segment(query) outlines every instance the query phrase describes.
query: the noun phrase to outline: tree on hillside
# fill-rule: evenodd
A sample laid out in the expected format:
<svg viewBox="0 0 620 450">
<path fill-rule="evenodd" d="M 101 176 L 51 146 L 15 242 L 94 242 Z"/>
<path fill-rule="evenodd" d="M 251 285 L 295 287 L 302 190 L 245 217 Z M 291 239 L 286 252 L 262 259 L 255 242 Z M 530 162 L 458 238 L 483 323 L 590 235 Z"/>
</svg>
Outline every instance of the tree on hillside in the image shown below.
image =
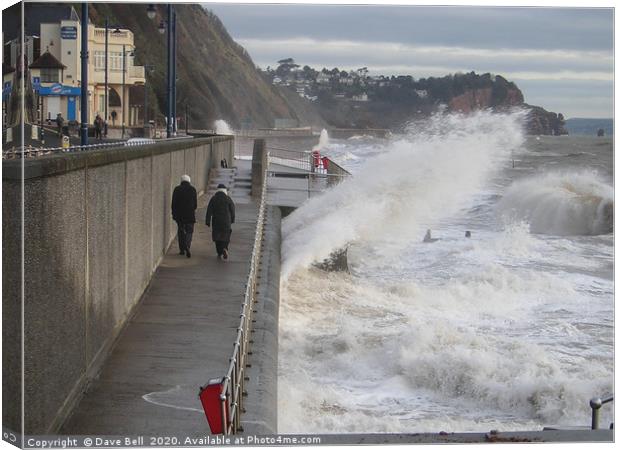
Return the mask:
<svg viewBox="0 0 620 450">
<path fill-rule="evenodd" d="M 287 58 L 278 61 L 278 66 L 276 70 L 276 74 L 280 76 L 285 76 L 289 74 L 290 74 L 291 70 L 298 68 L 299 66 L 300 65 L 296 64 L 293 58 Z"/>
</svg>

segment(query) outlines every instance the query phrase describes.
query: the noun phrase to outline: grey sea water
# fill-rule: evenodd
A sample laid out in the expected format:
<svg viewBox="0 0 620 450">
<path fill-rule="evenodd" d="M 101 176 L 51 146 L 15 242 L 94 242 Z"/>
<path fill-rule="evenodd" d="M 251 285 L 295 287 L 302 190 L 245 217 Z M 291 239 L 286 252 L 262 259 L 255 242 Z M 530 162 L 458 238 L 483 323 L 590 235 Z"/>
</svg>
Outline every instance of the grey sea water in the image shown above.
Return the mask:
<svg viewBox="0 0 620 450">
<path fill-rule="evenodd" d="M 480 114 L 475 116 L 439 118 L 403 135 L 384 140 L 361 136 L 345 140 L 331 140 L 321 151 L 353 173 L 352 179 L 306 204 L 283 223 L 283 281 L 281 289 L 279 388 L 279 432 L 413 432 L 513 430 L 535 430 L 554 425 L 589 425 L 589 398 L 613 393 L 613 148 L 611 138 L 526 136 L 521 132 L 522 117 Z M 312 267 L 311 262 L 344 245 L 348 245 L 351 274 L 326 273 Z M 604 408 L 602 424 L 613 422 L 613 408 Z M 438 241 L 422 243 L 427 228 Z"/>
</svg>

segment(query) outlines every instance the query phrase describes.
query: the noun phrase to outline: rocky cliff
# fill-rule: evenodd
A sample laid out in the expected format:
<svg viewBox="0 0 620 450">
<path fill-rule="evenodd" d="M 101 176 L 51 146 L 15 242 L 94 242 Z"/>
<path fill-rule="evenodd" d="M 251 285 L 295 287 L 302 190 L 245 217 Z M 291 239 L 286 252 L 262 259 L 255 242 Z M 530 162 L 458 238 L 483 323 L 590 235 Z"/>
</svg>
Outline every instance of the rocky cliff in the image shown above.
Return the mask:
<svg viewBox="0 0 620 450">
<path fill-rule="evenodd" d="M 511 107 L 520 106 L 529 110 L 528 118 L 526 126 L 528 134 L 541 135 L 563 135 L 568 133 L 564 126 L 565 124 L 563 115 L 547 111 L 543 107 L 529 105 L 524 102 L 524 96 L 517 86 L 500 76 L 496 76 L 494 86 L 478 89 L 468 89 L 463 93 L 451 99 L 448 105 L 449 109 L 466 113 L 482 109 L 493 108 L 500 111 Z"/>
<path fill-rule="evenodd" d="M 213 128 L 213 122 L 217 119 L 225 120 L 234 127 L 240 127 L 242 122 L 254 127 L 272 127 L 275 118 L 297 118 L 295 112 L 276 90 L 260 76 L 247 52 L 232 39 L 218 18 L 198 4 L 175 4 L 177 15 L 177 115 L 184 118 L 187 105 L 192 128 Z M 154 68 L 147 81 L 151 98 L 158 101 L 151 101 L 160 119 L 166 106 L 166 37 L 158 32 L 158 26 L 161 20 L 166 18 L 166 6 L 162 4 L 156 5 L 158 15 L 153 19 L 149 19 L 146 14 L 147 4 L 90 3 L 89 13 L 91 21 L 97 25 L 103 26 L 106 15 L 111 25 L 128 28 L 134 33 L 136 49 L 136 65 L 152 64 Z"/>
</svg>

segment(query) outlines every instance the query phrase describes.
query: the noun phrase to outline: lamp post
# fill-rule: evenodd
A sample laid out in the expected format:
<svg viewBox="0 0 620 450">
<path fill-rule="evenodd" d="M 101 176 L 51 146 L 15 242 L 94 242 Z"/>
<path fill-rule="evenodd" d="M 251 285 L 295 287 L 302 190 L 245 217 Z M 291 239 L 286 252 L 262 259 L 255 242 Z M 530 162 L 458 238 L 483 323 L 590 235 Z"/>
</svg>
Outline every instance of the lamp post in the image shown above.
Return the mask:
<svg viewBox="0 0 620 450">
<path fill-rule="evenodd" d="M 154 69 L 154 65 L 146 64 L 144 65 L 145 71 L 144 96 L 144 112 L 143 116 L 144 128 L 145 137 L 151 137 L 146 135 L 149 128 L 148 111 L 148 100 L 147 79 L 147 75 Z"/>
<path fill-rule="evenodd" d="M 126 56 L 125 43 L 122 46 L 122 109 L 121 107 L 122 115 L 122 134 L 121 139 L 124 139 L 125 135 L 125 116 L 126 118 L 125 111 L 126 105 L 125 100 L 126 102 L 125 89 L 125 83 L 126 61 Z"/>
<path fill-rule="evenodd" d="M 176 83 L 177 79 L 176 70 L 176 58 L 177 60 L 176 51 L 176 46 L 177 42 L 176 35 L 176 11 L 174 7 L 172 9 L 172 19 L 171 23 L 172 35 L 172 127 L 173 135 L 176 136 L 177 134 L 177 118 L 176 109 L 177 105 L 176 98 Z"/>
<path fill-rule="evenodd" d="M 88 63 L 88 3 L 86 2 L 82 4 L 81 17 L 81 107 L 80 145 L 88 145 Z"/>
<path fill-rule="evenodd" d="M 108 124 L 107 126 L 108 114 L 108 40 L 109 20 L 106 15 L 105 22 L 105 53 L 104 57 L 105 61 L 104 76 L 104 134 L 107 139 Z"/>
<path fill-rule="evenodd" d="M 126 46 L 124 43 L 122 46 L 122 109 L 122 140 L 125 136 L 125 129 L 126 115 L 125 111 L 126 105 L 126 95 L 125 91 L 126 85 L 126 73 L 127 69 L 126 58 L 127 55 L 134 56 L 133 50 L 126 51 Z M 129 110 L 127 107 L 127 111 Z"/>
<path fill-rule="evenodd" d="M 186 103 L 185 112 L 185 131 L 186 135 L 189 135 L 188 131 L 189 129 L 189 103 Z"/>
<path fill-rule="evenodd" d="M 162 20 L 159 26 L 159 33 L 167 32 L 167 61 L 166 92 L 167 96 L 166 119 L 166 137 L 170 138 L 176 130 L 176 125 L 173 124 L 176 113 L 176 58 L 175 54 L 176 16 L 175 10 L 173 5 L 167 4 L 167 18 L 166 23 Z M 156 10 L 154 5 L 150 4 L 147 8 L 147 16 L 153 20 L 156 16 Z"/>
<path fill-rule="evenodd" d="M 173 6 L 169 3 L 167 6 L 167 25 L 166 29 L 167 33 L 167 115 L 166 134 L 169 139 L 172 135 L 173 105 L 172 105 L 174 85 L 173 82 L 173 56 L 172 52 L 173 48 L 173 29 L 172 25 L 173 15 Z"/>
</svg>

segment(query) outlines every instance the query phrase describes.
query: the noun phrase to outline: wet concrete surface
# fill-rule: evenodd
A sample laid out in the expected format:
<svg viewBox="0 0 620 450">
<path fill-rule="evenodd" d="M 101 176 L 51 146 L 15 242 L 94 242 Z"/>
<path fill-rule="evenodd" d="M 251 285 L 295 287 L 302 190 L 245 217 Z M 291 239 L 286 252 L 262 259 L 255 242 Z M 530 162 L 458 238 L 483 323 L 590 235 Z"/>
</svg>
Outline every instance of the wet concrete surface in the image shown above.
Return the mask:
<svg viewBox="0 0 620 450">
<path fill-rule="evenodd" d="M 244 296 L 256 226 L 257 205 L 250 201 L 242 202 L 246 193 L 233 190 L 234 198 L 238 199 L 228 261 L 218 261 L 210 229 L 204 224 L 206 207 L 210 195 L 204 195 L 199 201 L 190 259 L 181 255 L 175 239 L 153 277 L 135 314 L 124 329 L 98 377 L 90 383 L 81 401 L 60 430 L 61 434 L 171 436 L 203 436 L 210 431 L 198 397 L 199 387 L 212 378 L 221 378 L 227 369 L 239 323 L 239 317 Z"/>
</svg>

